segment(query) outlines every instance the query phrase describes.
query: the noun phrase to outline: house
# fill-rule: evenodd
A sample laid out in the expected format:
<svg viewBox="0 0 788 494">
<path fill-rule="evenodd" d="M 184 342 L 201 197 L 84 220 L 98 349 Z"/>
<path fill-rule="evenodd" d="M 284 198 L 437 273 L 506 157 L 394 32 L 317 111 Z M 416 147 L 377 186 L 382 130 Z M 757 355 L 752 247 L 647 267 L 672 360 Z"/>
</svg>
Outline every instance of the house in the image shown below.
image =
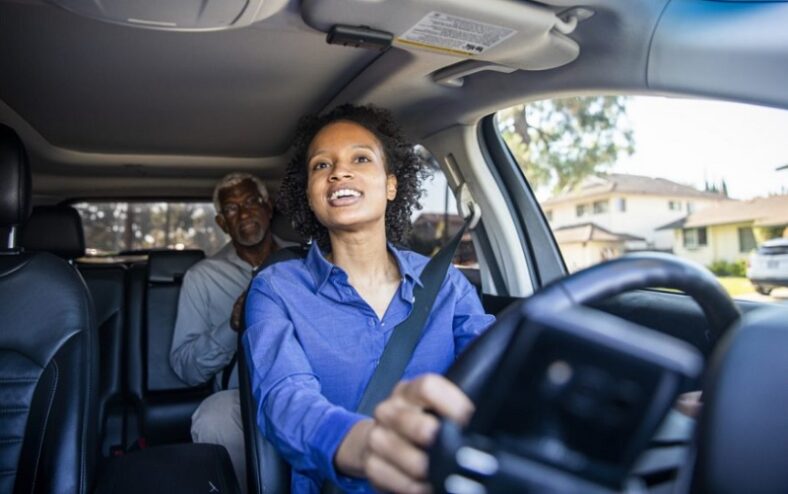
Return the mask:
<svg viewBox="0 0 788 494">
<path fill-rule="evenodd" d="M 707 207 L 728 200 L 719 194 L 701 191 L 693 187 L 677 183 L 667 179 L 625 174 L 610 174 L 589 177 L 571 191 L 554 196 L 540 203 L 553 230 L 581 224 L 593 224 L 606 231 L 634 238 L 625 241 L 625 250 L 641 250 L 645 249 L 671 251 L 674 240 L 672 233 L 656 230 L 661 226 Z"/>
<path fill-rule="evenodd" d="M 568 269 L 574 271 L 623 254 L 628 251 L 647 250 L 673 251 L 674 237 L 671 231 L 657 230 L 661 226 L 680 219 L 693 212 L 727 201 L 725 197 L 715 193 L 706 192 L 665 179 L 625 174 L 610 174 L 589 177 L 573 190 L 554 196 L 540 203 L 552 228 Z"/>
<path fill-rule="evenodd" d="M 774 195 L 745 201 L 722 202 L 713 207 L 703 209 L 660 227 L 660 231 L 670 231 L 675 238 L 674 253 L 707 266 L 715 261 L 734 261 L 746 259 L 750 252 L 765 240 L 777 237 L 788 236 L 788 195 Z"/>
<path fill-rule="evenodd" d="M 561 249 L 562 255 L 569 271 L 573 272 L 600 262 L 620 256 L 625 252 L 625 243 L 630 242 L 643 242 L 643 238 L 625 234 L 618 234 L 605 229 L 593 223 L 583 223 L 583 224 L 560 227 L 553 230 L 554 236 Z"/>
</svg>

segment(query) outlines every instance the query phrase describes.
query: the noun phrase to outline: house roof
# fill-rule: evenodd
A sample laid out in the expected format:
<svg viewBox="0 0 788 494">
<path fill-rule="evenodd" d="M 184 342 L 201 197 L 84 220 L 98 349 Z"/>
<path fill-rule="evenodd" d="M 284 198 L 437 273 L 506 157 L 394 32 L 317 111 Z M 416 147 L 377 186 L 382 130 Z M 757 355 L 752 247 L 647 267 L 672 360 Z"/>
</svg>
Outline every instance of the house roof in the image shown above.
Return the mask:
<svg viewBox="0 0 788 494">
<path fill-rule="evenodd" d="M 571 191 L 565 192 L 550 198 L 542 203 L 543 207 L 556 204 L 615 193 L 700 198 L 721 200 L 726 199 L 720 194 L 702 191 L 690 186 L 681 184 L 662 178 L 655 178 L 637 175 L 611 173 L 604 175 L 596 175 L 587 178 Z"/>
<path fill-rule="evenodd" d="M 685 217 L 657 228 L 657 230 L 666 230 L 680 228 L 688 228 L 737 223 L 752 222 L 754 226 L 764 227 L 788 225 L 788 194 L 761 197 L 746 201 L 726 201 L 700 210 Z"/>
<path fill-rule="evenodd" d="M 591 241 L 615 243 L 615 242 L 636 241 L 640 241 L 644 240 L 643 238 L 627 234 L 612 232 L 592 222 L 571 225 L 553 229 L 553 232 L 556 240 L 559 244 L 578 243 Z"/>
</svg>

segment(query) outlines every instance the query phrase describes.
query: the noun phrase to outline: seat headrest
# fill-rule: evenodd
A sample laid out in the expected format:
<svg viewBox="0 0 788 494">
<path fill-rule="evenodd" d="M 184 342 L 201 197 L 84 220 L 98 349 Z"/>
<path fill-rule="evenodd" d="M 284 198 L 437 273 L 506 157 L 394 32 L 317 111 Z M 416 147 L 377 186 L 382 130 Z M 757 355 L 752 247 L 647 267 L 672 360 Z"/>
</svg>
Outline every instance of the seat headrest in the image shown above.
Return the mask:
<svg viewBox="0 0 788 494">
<path fill-rule="evenodd" d="M 24 223 L 30 215 L 31 207 L 31 176 L 27 156 L 22 142 L 12 129 L 0 124 L 0 227 L 13 227 Z"/>
<path fill-rule="evenodd" d="M 69 206 L 36 206 L 22 229 L 20 245 L 27 251 L 45 251 L 66 259 L 73 259 L 83 256 L 85 252 L 85 245 L 83 228 L 81 218 L 77 210 Z"/>
<path fill-rule="evenodd" d="M 188 269 L 197 262 L 202 260 L 205 256 L 202 250 L 164 250 L 151 252 L 148 256 L 148 282 L 155 283 L 179 283 Z"/>
<path fill-rule="evenodd" d="M 301 245 L 306 244 L 306 240 L 293 227 L 290 219 L 278 210 L 274 210 L 271 218 L 270 229 L 274 236 L 283 241 L 289 243 Z"/>
</svg>

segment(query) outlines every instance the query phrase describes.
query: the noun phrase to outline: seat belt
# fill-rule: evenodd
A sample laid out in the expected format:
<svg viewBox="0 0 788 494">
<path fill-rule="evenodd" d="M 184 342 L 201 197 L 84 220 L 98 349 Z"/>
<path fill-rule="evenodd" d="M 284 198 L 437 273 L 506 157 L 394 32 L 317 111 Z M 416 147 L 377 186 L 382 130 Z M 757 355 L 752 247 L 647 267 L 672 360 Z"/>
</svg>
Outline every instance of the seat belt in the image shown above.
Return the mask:
<svg viewBox="0 0 788 494">
<path fill-rule="evenodd" d="M 453 238 L 430 259 L 420 275 L 422 284 L 414 286 L 414 306 L 408 318 L 396 326 L 384 349 L 378 364 L 364 392 L 357 408 L 358 413 L 372 416 L 375 407 L 389 395 L 398 381 L 400 380 L 417 344 L 420 339 L 425 324 L 432 310 L 433 305 L 448 270 L 449 265 L 468 225 L 467 220 Z"/>
<path fill-rule="evenodd" d="M 384 349 L 378 364 L 363 394 L 356 411 L 361 414 L 372 416 L 376 406 L 390 395 L 396 384 L 400 381 L 409 362 L 422 333 L 455 252 L 471 220 L 469 219 L 446 245 L 428 261 L 420 276 L 422 284 L 414 287 L 414 303 L 412 311 L 406 319 L 396 326 Z M 337 494 L 344 491 L 329 482 L 325 482 L 321 489 L 321 494 Z"/>
</svg>

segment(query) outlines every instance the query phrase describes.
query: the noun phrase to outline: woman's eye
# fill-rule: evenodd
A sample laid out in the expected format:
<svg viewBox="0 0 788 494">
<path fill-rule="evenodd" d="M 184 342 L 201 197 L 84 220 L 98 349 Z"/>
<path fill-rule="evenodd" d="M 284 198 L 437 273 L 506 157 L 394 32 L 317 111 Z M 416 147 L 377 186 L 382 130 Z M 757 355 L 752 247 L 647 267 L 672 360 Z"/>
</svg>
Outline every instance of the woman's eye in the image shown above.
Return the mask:
<svg viewBox="0 0 788 494">
<path fill-rule="evenodd" d="M 360 156 L 356 158 L 356 160 L 357 162 L 364 163 L 370 162 L 370 159 L 366 156 Z"/>
<path fill-rule="evenodd" d="M 318 162 L 313 165 L 313 170 L 319 170 L 327 168 L 330 166 L 327 162 L 323 161 L 319 162 Z"/>
</svg>

